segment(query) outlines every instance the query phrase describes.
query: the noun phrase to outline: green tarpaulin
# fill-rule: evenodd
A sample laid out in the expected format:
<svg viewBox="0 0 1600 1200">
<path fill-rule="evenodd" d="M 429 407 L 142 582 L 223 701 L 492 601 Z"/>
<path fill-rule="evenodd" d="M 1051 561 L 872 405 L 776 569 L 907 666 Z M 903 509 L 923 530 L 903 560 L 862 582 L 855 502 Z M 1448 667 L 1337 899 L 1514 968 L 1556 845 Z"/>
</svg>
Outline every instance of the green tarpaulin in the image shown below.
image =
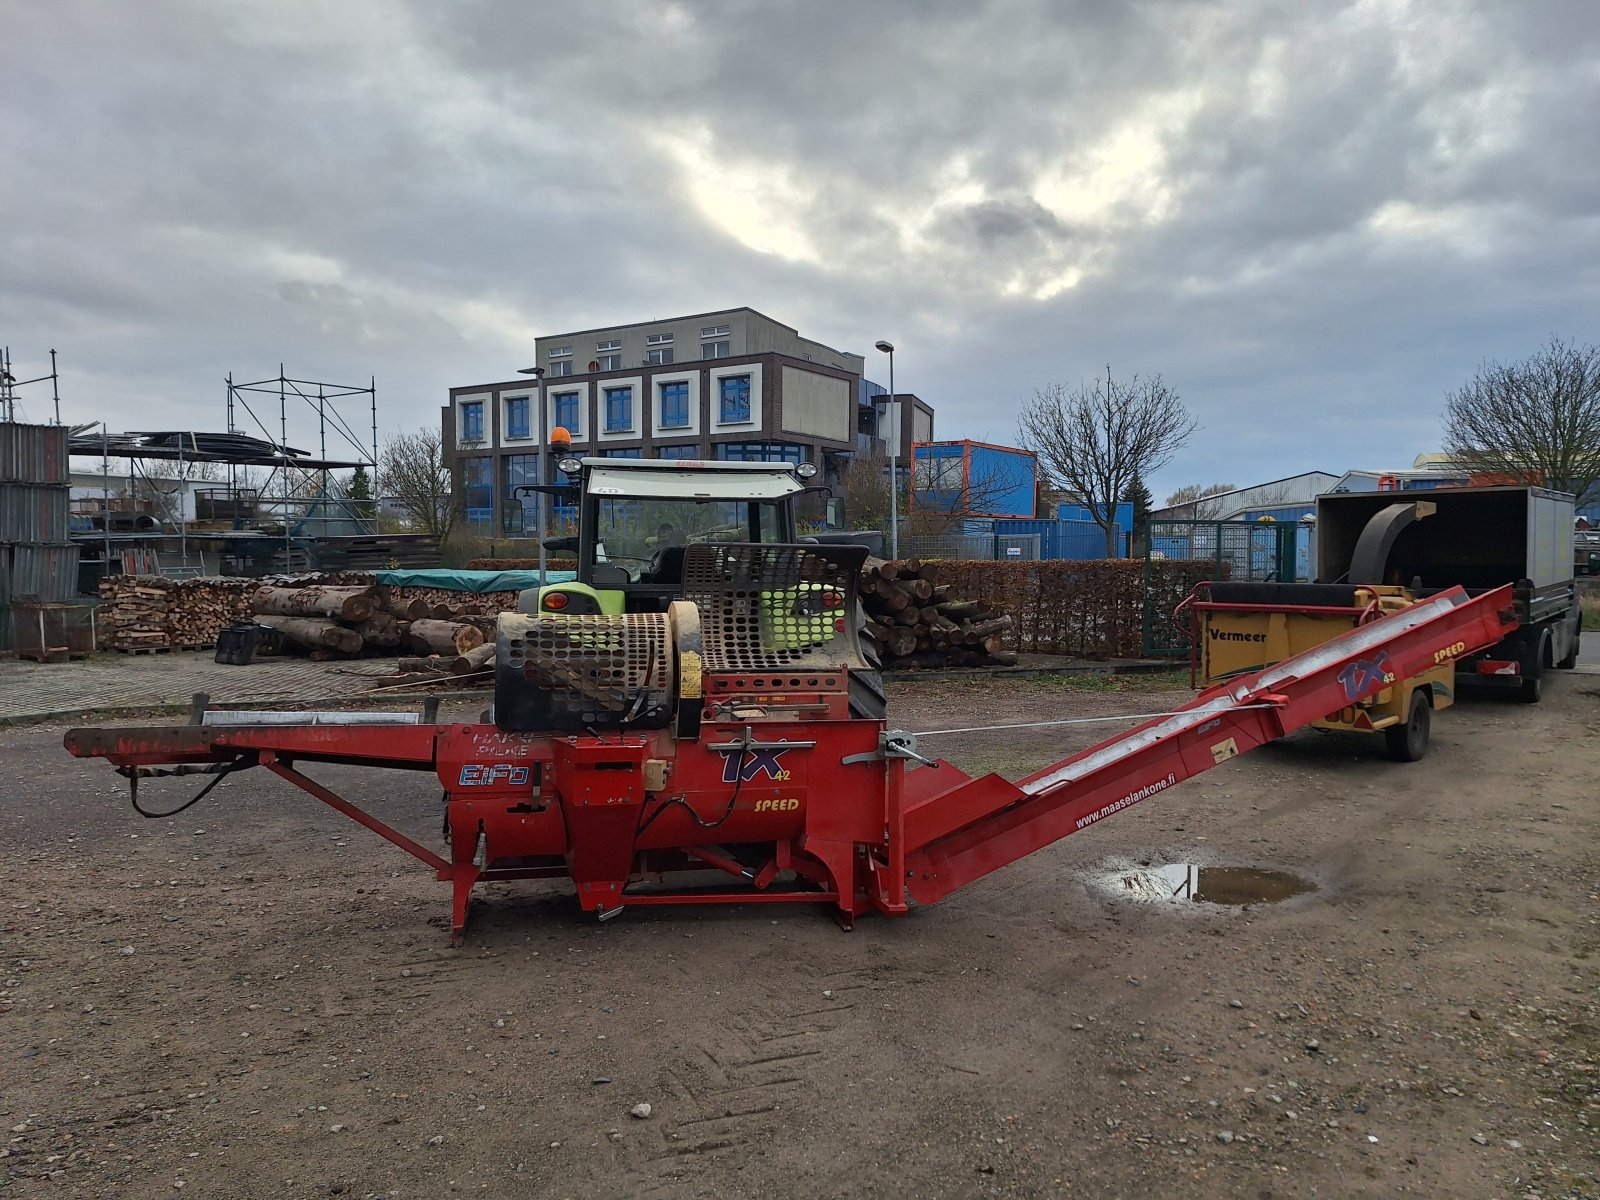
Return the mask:
<svg viewBox="0 0 1600 1200">
<path fill-rule="evenodd" d="M 540 585 L 539 572 L 523 570 L 492 571 L 470 570 L 426 569 L 422 570 L 389 570 L 376 572 L 377 583 L 390 586 L 419 587 L 477 593 L 519 591 Z M 576 579 L 575 571 L 548 571 L 545 578 L 548 583 L 565 583 Z"/>
</svg>

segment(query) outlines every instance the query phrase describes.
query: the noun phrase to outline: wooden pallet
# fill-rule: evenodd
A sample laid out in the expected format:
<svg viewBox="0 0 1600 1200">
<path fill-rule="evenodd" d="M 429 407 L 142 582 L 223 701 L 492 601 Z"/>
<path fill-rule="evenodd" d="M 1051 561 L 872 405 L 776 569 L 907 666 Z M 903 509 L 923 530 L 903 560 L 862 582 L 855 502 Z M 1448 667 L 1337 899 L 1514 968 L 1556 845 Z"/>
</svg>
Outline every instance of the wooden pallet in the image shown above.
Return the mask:
<svg viewBox="0 0 1600 1200">
<path fill-rule="evenodd" d="M 209 643 L 190 643 L 120 647 L 111 647 L 115 652 L 132 655 L 146 655 L 215 650 L 215 642 Z"/>
<path fill-rule="evenodd" d="M 40 663 L 51 664 L 79 660 L 86 660 L 91 656 L 89 651 L 60 648 L 52 648 L 42 651 L 29 649 L 16 651 L 16 657 Z"/>
</svg>

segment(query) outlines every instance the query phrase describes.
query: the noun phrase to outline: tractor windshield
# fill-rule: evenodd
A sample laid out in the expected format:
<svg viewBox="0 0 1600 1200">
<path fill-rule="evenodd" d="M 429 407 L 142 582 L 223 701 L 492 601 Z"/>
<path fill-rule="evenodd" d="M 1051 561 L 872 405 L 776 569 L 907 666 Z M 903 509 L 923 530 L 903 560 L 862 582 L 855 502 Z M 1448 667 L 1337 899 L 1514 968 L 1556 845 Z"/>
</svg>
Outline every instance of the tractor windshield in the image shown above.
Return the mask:
<svg viewBox="0 0 1600 1200">
<path fill-rule="evenodd" d="M 776 543 L 784 540 L 778 504 L 765 502 L 602 497 L 598 501 L 595 562 L 612 563 L 627 570 L 631 580 L 638 581 L 665 548 L 707 541 Z"/>
</svg>

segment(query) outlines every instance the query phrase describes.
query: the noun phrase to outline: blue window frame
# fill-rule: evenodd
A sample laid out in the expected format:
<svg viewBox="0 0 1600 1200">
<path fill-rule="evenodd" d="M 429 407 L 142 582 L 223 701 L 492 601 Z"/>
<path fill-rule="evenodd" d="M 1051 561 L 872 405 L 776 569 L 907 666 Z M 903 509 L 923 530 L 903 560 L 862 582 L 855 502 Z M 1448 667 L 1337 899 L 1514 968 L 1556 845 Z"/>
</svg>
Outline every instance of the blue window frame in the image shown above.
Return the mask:
<svg viewBox="0 0 1600 1200">
<path fill-rule="evenodd" d="M 575 436 L 579 433 L 578 406 L 579 392 L 558 392 L 553 395 L 554 425 L 566 429 Z"/>
<path fill-rule="evenodd" d="M 751 377 L 747 375 L 722 377 L 719 382 L 720 406 L 720 422 L 724 424 L 747 422 L 751 420 Z"/>
<path fill-rule="evenodd" d="M 628 448 L 626 449 L 611 449 L 604 452 L 604 456 L 609 458 L 630 459 L 642 459 L 642 450 L 639 448 Z"/>
<path fill-rule="evenodd" d="M 689 386 L 687 381 L 676 381 L 659 384 L 659 420 L 661 428 L 686 428 L 690 425 L 689 402 Z"/>
<path fill-rule="evenodd" d="M 670 460 L 687 459 L 697 459 L 701 457 L 700 446 L 693 444 L 682 444 L 680 445 L 667 445 L 657 447 L 656 456 L 662 459 Z"/>
<path fill-rule="evenodd" d="M 475 529 L 487 529 L 493 518 L 494 502 L 493 487 L 494 469 L 493 458 L 485 456 L 474 456 L 461 459 L 462 504 L 464 517 L 468 525 Z"/>
<path fill-rule="evenodd" d="M 506 409 L 507 437 L 513 439 L 524 439 L 530 436 L 529 429 L 529 399 L 525 397 L 507 398 Z"/>
<path fill-rule="evenodd" d="M 625 432 L 632 429 L 632 409 L 633 391 L 632 386 L 604 388 L 605 428 L 607 432 Z"/>
<path fill-rule="evenodd" d="M 483 403 L 479 401 L 463 402 L 460 407 L 460 438 L 465 441 L 482 441 L 484 436 L 483 417 Z"/>
</svg>

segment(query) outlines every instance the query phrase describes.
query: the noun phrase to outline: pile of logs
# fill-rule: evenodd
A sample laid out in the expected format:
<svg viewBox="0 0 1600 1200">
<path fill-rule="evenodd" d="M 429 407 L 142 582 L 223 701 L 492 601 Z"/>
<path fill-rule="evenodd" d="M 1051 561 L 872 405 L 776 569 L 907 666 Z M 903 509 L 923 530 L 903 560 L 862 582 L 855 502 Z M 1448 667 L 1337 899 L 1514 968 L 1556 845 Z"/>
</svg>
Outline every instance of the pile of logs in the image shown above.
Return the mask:
<svg viewBox="0 0 1600 1200">
<path fill-rule="evenodd" d="M 994 611 L 982 602 L 953 595 L 950 586 L 938 581 L 937 564 L 925 564 L 916 559 L 893 561 L 869 559 L 861 574 L 860 597 L 868 619 L 868 632 L 874 637 L 885 668 L 1015 665 L 1017 655 L 1003 646 L 1013 622 L 1011 616 Z"/>
<path fill-rule="evenodd" d="M 402 596 L 379 586 L 313 584 L 305 586 L 259 586 L 250 598 L 250 608 L 256 623 L 279 631 L 287 642 L 308 652 L 313 659 L 351 657 L 368 652 L 448 656 L 452 668 L 457 660 L 483 648 L 493 634 L 495 617 L 485 614 L 437 616 L 440 608 L 421 596 Z"/>
<path fill-rule="evenodd" d="M 103 578 L 98 586 L 101 600 L 97 621 L 100 647 L 124 652 L 168 648 L 210 648 L 223 627 L 248 617 L 254 581 L 218 577 L 175 580 L 159 577 L 116 575 Z"/>
</svg>

